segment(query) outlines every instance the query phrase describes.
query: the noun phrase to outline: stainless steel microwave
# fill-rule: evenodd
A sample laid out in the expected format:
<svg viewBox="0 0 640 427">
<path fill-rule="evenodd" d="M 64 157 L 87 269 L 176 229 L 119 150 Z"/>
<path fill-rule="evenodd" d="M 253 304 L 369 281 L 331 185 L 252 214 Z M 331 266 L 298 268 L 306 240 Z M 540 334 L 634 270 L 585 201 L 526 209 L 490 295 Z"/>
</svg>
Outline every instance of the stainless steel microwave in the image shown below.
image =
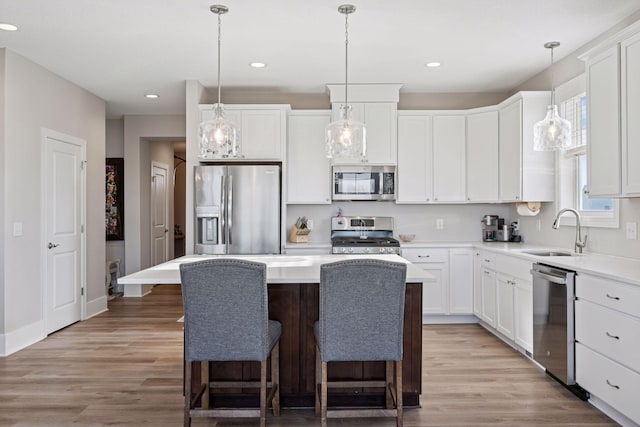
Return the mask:
<svg viewBox="0 0 640 427">
<path fill-rule="evenodd" d="M 358 166 L 360 165 L 348 166 L 344 166 L 334 166 L 332 175 L 333 179 L 332 200 L 377 200 L 392 201 L 396 199 L 396 166 Z"/>
</svg>

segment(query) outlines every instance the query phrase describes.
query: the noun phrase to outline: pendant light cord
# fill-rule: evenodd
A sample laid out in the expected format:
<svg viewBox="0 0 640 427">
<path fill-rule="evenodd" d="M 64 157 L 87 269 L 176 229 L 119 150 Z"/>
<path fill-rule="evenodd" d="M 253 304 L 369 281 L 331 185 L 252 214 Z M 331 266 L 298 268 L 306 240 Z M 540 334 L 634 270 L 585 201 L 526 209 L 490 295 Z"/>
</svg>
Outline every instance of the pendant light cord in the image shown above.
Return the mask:
<svg viewBox="0 0 640 427">
<path fill-rule="evenodd" d="M 218 84 L 217 82 L 218 88 L 218 104 L 220 104 L 221 98 L 220 74 L 221 66 L 220 67 L 221 50 L 221 15 L 222 14 L 218 13 L 218 61 L 217 68 L 218 68 L 217 72 Z"/>
<path fill-rule="evenodd" d="M 554 65 L 554 54 L 553 56 L 554 47 L 551 47 L 551 65 L 550 69 L 551 79 L 551 105 L 555 105 L 555 96 L 554 77 L 554 69 L 553 71 Z"/>
<path fill-rule="evenodd" d="M 345 13 L 345 107 L 347 106 L 348 94 L 348 19 L 349 13 Z"/>
</svg>

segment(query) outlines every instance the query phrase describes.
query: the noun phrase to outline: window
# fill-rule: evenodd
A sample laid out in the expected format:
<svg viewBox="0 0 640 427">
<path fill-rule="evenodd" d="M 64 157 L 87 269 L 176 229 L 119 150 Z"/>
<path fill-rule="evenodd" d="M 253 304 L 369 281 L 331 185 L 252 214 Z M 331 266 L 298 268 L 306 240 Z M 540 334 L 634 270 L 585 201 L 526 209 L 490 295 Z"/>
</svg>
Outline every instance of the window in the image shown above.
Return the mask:
<svg viewBox="0 0 640 427">
<path fill-rule="evenodd" d="M 601 199 L 589 198 L 587 193 L 588 183 L 586 147 L 588 143 L 587 136 L 587 100 L 584 85 L 584 76 L 580 76 L 559 87 L 556 92 L 559 103 L 559 114 L 572 123 L 572 136 L 573 148 L 564 152 L 559 153 L 557 158 L 558 172 L 558 209 L 570 207 L 580 211 L 582 218 L 582 225 L 594 227 L 618 227 L 619 223 L 618 206 L 618 201 L 613 199 Z M 572 216 L 562 216 L 561 225 L 574 225 L 576 219 Z"/>
</svg>

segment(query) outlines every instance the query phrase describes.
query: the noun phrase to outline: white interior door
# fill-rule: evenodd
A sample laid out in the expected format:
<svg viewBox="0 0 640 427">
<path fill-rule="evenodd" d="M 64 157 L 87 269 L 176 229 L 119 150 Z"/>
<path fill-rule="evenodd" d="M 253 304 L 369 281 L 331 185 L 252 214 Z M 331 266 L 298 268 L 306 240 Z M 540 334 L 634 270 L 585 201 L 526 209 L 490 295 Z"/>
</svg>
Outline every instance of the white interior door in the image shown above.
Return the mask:
<svg viewBox="0 0 640 427">
<path fill-rule="evenodd" d="M 168 165 L 156 162 L 152 162 L 151 201 L 151 236 L 152 240 L 151 245 L 151 260 L 153 266 L 167 261 L 168 256 L 169 211 L 167 178 L 168 174 Z"/>
<path fill-rule="evenodd" d="M 46 268 L 44 298 L 44 313 L 46 334 L 48 334 L 80 320 L 82 313 L 84 264 L 83 223 L 85 198 L 84 191 L 84 177 L 85 141 L 51 131 L 43 130 L 43 140 L 45 145 L 43 198 L 44 208 Z"/>
</svg>

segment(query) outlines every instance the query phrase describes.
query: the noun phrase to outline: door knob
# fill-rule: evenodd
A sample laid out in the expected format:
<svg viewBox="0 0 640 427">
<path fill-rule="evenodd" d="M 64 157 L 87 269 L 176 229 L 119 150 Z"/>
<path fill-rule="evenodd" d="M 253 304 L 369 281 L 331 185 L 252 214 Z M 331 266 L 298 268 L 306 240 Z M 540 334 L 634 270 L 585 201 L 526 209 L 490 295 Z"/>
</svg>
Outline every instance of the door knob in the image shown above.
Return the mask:
<svg viewBox="0 0 640 427">
<path fill-rule="evenodd" d="M 50 242 L 49 242 L 47 247 L 49 248 L 47 249 L 51 249 L 59 246 L 59 244 L 54 244 Z"/>
</svg>

